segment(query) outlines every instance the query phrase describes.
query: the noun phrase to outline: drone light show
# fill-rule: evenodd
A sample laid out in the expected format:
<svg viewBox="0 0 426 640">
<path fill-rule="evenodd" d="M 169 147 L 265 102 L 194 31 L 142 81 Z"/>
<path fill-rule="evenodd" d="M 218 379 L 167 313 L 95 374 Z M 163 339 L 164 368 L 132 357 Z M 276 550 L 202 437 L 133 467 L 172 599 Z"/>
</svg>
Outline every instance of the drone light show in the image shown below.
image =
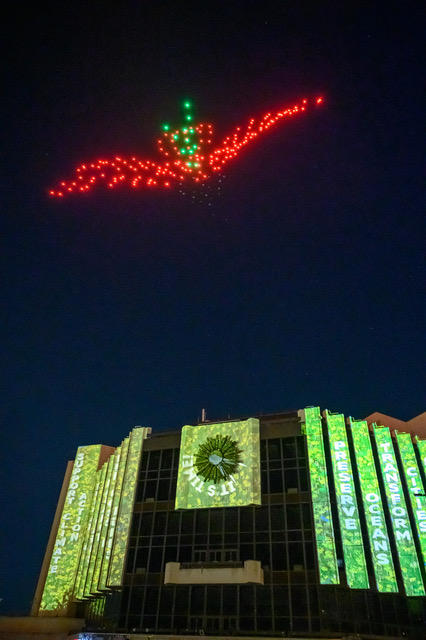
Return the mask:
<svg viewBox="0 0 426 640">
<path fill-rule="evenodd" d="M 153 159 L 142 159 L 136 156 L 126 157 L 119 155 L 109 158 L 102 158 L 81 164 L 75 169 L 72 177 L 62 181 L 48 192 L 51 197 L 62 197 L 74 193 L 87 193 L 102 185 L 108 189 L 124 187 L 135 190 L 142 189 L 168 189 L 185 184 L 196 186 L 223 171 L 225 165 L 240 155 L 247 146 L 268 132 L 270 128 L 284 120 L 304 113 L 312 106 L 317 106 L 323 103 L 322 96 L 311 99 L 304 98 L 299 103 L 273 112 L 269 112 L 258 118 L 252 117 L 244 124 L 237 126 L 219 145 L 215 140 L 213 125 L 206 122 L 195 123 L 191 102 L 187 100 L 183 102 L 183 124 L 177 128 L 166 122 L 162 126 L 162 135 L 157 140 L 157 157 Z"/>
</svg>

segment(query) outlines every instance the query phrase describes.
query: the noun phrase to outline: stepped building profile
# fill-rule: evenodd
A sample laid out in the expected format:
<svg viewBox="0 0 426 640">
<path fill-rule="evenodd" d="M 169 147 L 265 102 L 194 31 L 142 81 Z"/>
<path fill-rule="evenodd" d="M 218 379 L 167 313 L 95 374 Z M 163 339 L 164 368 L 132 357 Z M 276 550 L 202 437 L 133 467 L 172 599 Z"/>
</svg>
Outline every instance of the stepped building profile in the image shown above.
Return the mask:
<svg viewBox="0 0 426 640">
<path fill-rule="evenodd" d="M 102 637 L 102 631 L 139 637 L 147 634 L 334 637 L 349 635 L 424 638 L 426 625 L 426 413 L 406 423 L 377 412 L 360 421 L 311 406 L 297 411 L 187 425 L 178 430 L 153 434 L 149 427 L 135 427 L 117 448 L 100 445 L 79 446 L 74 461 L 68 464 L 33 603 L 32 615 L 86 618 L 85 638 Z"/>
</svg>

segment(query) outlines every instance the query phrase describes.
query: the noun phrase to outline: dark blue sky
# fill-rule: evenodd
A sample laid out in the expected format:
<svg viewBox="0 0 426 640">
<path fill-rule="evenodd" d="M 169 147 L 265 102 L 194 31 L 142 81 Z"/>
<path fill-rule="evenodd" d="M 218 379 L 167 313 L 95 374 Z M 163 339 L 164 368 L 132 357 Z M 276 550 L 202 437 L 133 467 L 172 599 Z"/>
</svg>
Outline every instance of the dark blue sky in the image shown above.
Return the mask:
<svg viewBox="0 0 426 640">
<path fill-rule="evenodd" d="M 204 406 L 210 418 L 292 409 L 314 404 L 361 418 L 376 409 L 407 420 L 424 410 L 424 208 L 424 11 L 421 3 L 343 3 L 245 1 L 216 3 L 125 2 L 106 9 L 104 3 L 53 5 L 17 16 L 7 29 L 13 36 L 7 54 L 6 94 L 2 106 L 6 125 L 5 170 L 2 192 L 3 229 L 2 238 L 3 395 L 1 415 L 4 436 L 2 470 L 6 492 L 3 562 L 2 612 L 28 611 L 66 463 L 80 444 L 101 443 L 116 445 L 135 424 L 150 426 L 156 431 L 194 422 Z M 323 108 L 277 128 L 228 168 L 221 197 L 214 195 L 211 206 L 196 204 L 177 193 L 102 193 L 54 202 L 45 197 L 45 189 L 83 159 L 132 151 L 149 158 L 161 122 L 178 117 L 180 100 L 191 97 L 200 119 L 211 119 L 221 135 L 242 119 L 320 92 L 327 97 Z"/>
</svg>

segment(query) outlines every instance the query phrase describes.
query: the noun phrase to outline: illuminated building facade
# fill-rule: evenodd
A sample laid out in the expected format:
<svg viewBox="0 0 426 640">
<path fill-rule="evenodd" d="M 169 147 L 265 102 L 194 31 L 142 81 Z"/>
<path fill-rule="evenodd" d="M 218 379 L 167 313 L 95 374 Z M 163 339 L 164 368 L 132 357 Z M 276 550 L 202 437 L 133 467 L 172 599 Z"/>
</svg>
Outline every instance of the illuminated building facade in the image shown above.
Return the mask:
<svg viewBox="0 0 426 640">
<path fill-rule="evenodd" d="M 399 637 L 424 638 L 426 619 L 426 499 L 425 495 L 426 441 L 413 435 L 307 406 L 301 411 L 185 426 L 182 430 L 152 435 L 147 428 L 135 428 L 116 450 L 95 445 L 79 448 L 73 467 L 68 469 L 34 602 L 33 615 L 85 615 L 89 628 L 144 633 L 267 635 L 355 633 Z"/>
</svg>

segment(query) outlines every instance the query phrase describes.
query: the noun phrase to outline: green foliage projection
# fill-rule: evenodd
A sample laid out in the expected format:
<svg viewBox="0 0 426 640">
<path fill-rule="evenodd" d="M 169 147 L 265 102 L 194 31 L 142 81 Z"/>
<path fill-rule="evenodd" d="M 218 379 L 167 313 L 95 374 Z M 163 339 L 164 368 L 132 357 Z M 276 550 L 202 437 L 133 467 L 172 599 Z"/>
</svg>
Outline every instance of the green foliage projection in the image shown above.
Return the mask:
<svg viewBox="0 0 426 640">
<path fill-rule="evenodd" d="M 358 507 L 346 430 L 345 421 L 343 414 L 333 414 L 327 411 L 325 413 L 328 430 L 338 513 L 345 565 L 345 569 L 348 586 L 355 589 L 368 589 L 369 585 Z"/>
<path fill-rule="evenodd" d="M 402 463 L 406 485 L 408 489 L 413 514 L 416 525 L 416 530 L 418 539 L 422 553 L 423 560 L 423 564 L 426 564 L 426 502 L 425 491 L 417 461 L 410 433 L 398 433 L 396 430 L 396 437 Z"/>
<path fill-rule="evenodd" d="M 234 506 L 242 506 L 252 504 L 261 504 L 260 475 L 259 423 L 257 419 L 251 418 L 245 421 L 208 424 L 193 426 L 186 425 L 182 429 L 182 433 L 175 509 L 185 509 Z"/>
<path fill-rule="evenodd" d="M 39 615 L 66 615 L 68 606 L 72 599 L 85 528 L 90 515 L 90 507 L 96 482 L 96 473 L 101 449 L 101 445 L 92 445 L 78 448 L 54 546 L 40 606 Z"/>
<path fill-rule="evenodd" d="M 381 470 L 381 474 L 385 488 L 388 506 L 391 518 L 401 572 L 406 593 L 409 596 L 424 596 L 425 592 L 408 513 L 392 440 L 389 428 L 374 426 L 374 430 Z"/>
<path fill-rule="evenodd" d="M 110 564 L 110 571 L 108 579 L 108 586 L 113 587 L 118 587 L 122 586 L 127 548 L 134 502 L 143 442 L 149 432 L 149 428 L 134 428 L 130 435 L 129 450 L 120 499 L 119 511 L 116 525 Z"/>
<path fill-rule="evenodd" d="M 368 533 L 369 543 L 373 565 L 377 588 L 381 592 L 397 592 L 398 589 L 382 501 L 373 455 L 368 426 L 365 420 L 354 421 L 349 417 L 349 422 L 353 440 L 356 463 Z"/>
<path fill-rule="evenodd" d="M 113 498 L 110 523 L 106 540 L 105 551 L 103 560 L 103 564 L 101 572 L 103 584 L 108 585 L 109 581 L 110 563 L 118 516 L 121 496 L 128 454 L 130 437 L 127 437 L 123 442 L 121 446 L 121 451 L 119 465 L 115 490 Z"/>
<path fill-rule="evenodd" d="M 216 484 L 223 480 L 228 480 L 232 474 L 238 472 L 238 468 L 241 463 L 241 455 L 242 451 L 238 448 L 237 442 L 228 436 L 223 436 L 219 434 L 214 437 L 208 437 L 205 442 L 199 445 L 195 458 L 195 465 L 197 472 L 206 482 L 210 481 Z"/>
<path fill-rule="evenodd" d="M 309 463 L 311 489 L 313 508 L 316 545 L 320 579 L 320 584 L 339 584 L 339 576 L 337 564 L 334 533 L 331 510 L 322 429 L 321 417 L 319 407 L 309 407 L 304 409 L 304 429 L 307 440 Z"/>
<path fill-rule="evenodd" d="M 98 574 L 98 580 L 97 587 L 100 592 L 106 589 L 106 583 L 110 553 L 107 557 L 107 542 L 110 531 L 112 527 L 112 512 L 114 496 L 117 490 L 117 480 L 119 467 L 121 456 L 121 446 L 116 449 L 113 458 L 112 473 L 103 524 L 101 534 L 100 546 L 102 550 L 102 556 L 99 563 Z"/>
</svg>

